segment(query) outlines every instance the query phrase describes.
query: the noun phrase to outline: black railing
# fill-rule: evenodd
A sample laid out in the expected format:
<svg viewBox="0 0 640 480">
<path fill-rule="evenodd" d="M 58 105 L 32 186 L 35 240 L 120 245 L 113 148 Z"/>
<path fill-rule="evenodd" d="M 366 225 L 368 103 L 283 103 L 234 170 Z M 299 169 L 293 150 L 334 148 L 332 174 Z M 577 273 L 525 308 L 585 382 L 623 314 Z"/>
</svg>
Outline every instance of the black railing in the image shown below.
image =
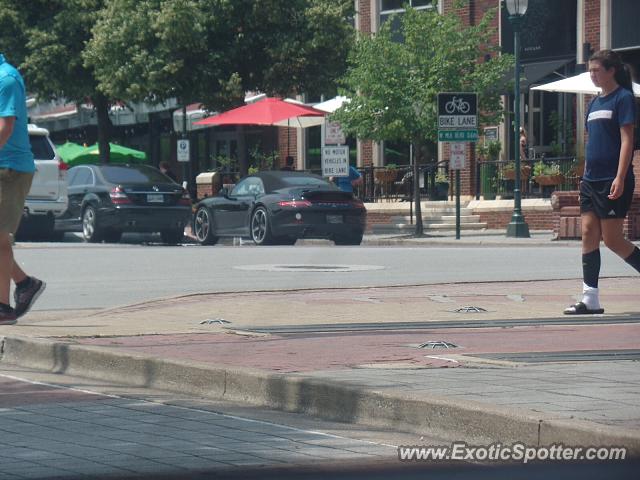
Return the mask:
<svg viewBox="0 0 640 480">
<path fill-rule="evenodd" d="M 549 198 L 554 190 L 577 190 L 584 165 L 572 157 L 550 157 L 531 160 L 527 159 L 521 161 L 520 179 L 521 183 L 520 187 L 523 198 Z M 476 180 L 476 198 L 482 197 L 487 201 L 497 197 L 506 198 L 513 198 L 515 183 L 515 163 L 511 161 L 479 161 L 477 165 Z"/>
<path fill-rule="evenodd" d="M 354 192 L 355 196 L 365 202 L 392 201 L 413 201 L 413 167 L 404 165 L 391 168 L 387 167 L 360 167 L 359 171 L 363 177 L 363 182 L 355 187 Z M 447 171 L 447 162 L 423 164 L 419 166 L 420 177 L 420 199 L 437 200 L 447 200 L 452 182 Z M 222 172 L 221 177 L 222 186 L 232 187 L 240 177 L 239 172 Z M 321 175 L 323 171 L 316 169 L 311 169 L 306 172 Z"/>
</svg>

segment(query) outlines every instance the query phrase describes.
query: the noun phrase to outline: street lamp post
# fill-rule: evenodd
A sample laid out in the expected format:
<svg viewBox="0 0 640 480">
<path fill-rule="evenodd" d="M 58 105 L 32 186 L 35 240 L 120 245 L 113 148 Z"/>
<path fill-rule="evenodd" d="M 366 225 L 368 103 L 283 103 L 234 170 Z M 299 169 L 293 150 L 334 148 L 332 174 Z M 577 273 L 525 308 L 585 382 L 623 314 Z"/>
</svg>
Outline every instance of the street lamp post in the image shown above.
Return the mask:
<svg viewBox="0 0 640 480">
<path fill-rule="evenodd" d="M 505 0 L 506 7 L 509 15 L 509 20 L 513 27 L 514 35 L 515 75 L 514 104 L 514 139 L 515 161 L 514 209 L 511 220 L 507 228 L 507 237 L 511 237 L 530 238 L 529 228 L 522 213 L 521 204 L 521 164 L 519 142 L 520 116 L 520 29 L 523 17 L 526 12 L 528 5 L 528 0 Z"/>
</svg>

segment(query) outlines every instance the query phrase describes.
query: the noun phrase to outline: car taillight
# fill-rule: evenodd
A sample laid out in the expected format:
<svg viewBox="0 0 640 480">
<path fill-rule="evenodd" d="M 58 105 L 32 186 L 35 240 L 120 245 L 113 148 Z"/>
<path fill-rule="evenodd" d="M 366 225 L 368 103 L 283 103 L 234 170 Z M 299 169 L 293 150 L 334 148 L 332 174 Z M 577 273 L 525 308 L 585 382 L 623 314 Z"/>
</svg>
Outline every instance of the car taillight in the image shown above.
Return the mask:
<svg viewBox="0 0 640 480">
<path fill-rule="evenodd" d="M 185 190 L 182 195 L 180 199 L 178 201 L 178 205 L 187 206 L 191 206 L 191 199 L 189 193 Z"/>
<path fill-rule="evenodd" d="M 58 179 L 60 182 L 64 182 L 66 178 L 66 173 L 69 168 L 68 164 L 64 163 L 61 159 L 58 162 Z"/>
<path fill-rule="evenodd" d="M 311 201 L 305 200 L 291 200 L 289 201 L 282 201 L 278 202 L 278 206 L 282 207 L 295 208 L 300 208 L 311 207 L 312 205 Z"/>
<path fill-rule="evenodd" d="M 117 205 L 126 204 L 130 204 L 131 201 L 121 187 L 114 187 L 109 193 L 110 198 L 112 203 Z"/>
</svg>

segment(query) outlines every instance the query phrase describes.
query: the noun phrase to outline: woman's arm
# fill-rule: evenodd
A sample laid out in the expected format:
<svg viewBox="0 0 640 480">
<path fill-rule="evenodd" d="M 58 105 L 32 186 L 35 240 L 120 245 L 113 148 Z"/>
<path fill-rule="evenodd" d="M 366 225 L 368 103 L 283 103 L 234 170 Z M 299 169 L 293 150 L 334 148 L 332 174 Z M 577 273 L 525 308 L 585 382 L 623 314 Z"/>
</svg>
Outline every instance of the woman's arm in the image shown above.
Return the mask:
<svg viewBox="0 0 640 480">
<path fill-rule="evenodd" d="M 633 136 L 634 124 L 627 124 L 620 127 L 621 139 L 621 145 L 617 175 L 612 183 L 610 194 L 608 196 L 609 199 L 614 200 L 618 198 L 623 194 L 625 178 L 632 160 L 633 152 Z"/>
</svg>

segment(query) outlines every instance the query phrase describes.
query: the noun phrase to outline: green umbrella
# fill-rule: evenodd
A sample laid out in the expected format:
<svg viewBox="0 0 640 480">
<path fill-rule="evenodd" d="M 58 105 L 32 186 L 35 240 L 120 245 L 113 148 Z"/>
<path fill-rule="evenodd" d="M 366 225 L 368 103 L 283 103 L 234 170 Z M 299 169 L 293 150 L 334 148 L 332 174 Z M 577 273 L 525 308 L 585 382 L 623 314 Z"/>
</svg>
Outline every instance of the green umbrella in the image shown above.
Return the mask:
<svg viewBox="0 0 640 480">
<path fill-rule="evenodd" d="M 110 143 L 110 161 L 114 163 L 142 163 L 146 162 L 147 157 L 145 152 L 120 145 Z M 88 154 L 99 157 L 99 148 L 98 143 L 88 147 Z"/>
<path fill-rule="evenodd" d="M 83 164 L 95 164 L 100 163 L 98 143 L 86 148 L 76 144 L 66 146 L 68 142 L 57 149 L 64 162 L 71 166 Z M 145 163 L 147 158 L 145 152 L 140 151 L 119 145 L 110 143 L 110 162 L 115 164 L 130 163 Z M 62 148 L 62 154 L 60 151 Z"/>
<path fill-rule="evenodd" d="M 78 156 L 85 152 L 85 150 L 88 148 L 81 145 L 71 142 L 67 142 L 62 145 L 56 146 L 56 149 L 63 162 L 69 163 Z"/>
</svg>

